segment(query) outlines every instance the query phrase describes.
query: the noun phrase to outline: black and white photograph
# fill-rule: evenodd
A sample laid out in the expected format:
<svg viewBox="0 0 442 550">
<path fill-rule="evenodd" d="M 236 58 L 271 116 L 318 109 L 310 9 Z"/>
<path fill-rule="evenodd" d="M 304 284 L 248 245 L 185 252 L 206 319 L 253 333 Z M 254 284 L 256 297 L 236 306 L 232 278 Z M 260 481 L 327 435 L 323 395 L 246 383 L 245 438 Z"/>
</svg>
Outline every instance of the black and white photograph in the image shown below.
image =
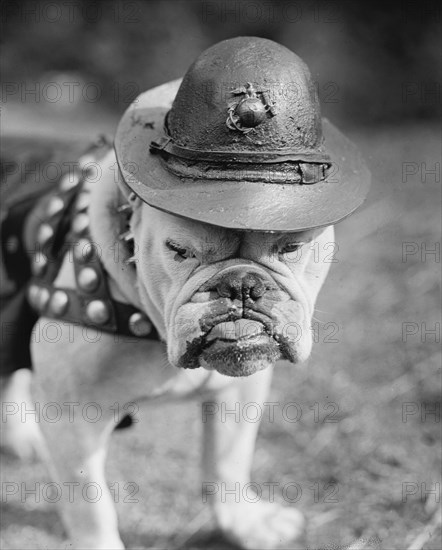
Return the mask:
<svg viewBox="0 0 442 550">
<path fill-rule="evenodd" d="M 442 7 L 437 1 L 265 0 L 5 0 L 1 2 L 0 326 L 0 546 L 2 550 L 433 550 L 442 548 L 441 469 L 441 189 L 442 111 L 441 107 Z"/>
</svg>

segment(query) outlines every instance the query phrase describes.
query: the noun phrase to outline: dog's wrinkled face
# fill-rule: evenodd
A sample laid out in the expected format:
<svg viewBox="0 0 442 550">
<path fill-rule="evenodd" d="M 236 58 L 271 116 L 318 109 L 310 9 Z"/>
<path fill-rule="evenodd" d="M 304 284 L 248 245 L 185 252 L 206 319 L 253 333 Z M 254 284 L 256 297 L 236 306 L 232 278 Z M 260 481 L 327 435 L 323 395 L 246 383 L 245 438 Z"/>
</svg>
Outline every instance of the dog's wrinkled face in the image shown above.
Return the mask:
<svg viewBox="0 0 442 550">
<path fill-rule="evenodd" d="M 161 320 L 167 336 L 168 358 L 172 365 L 185 368 L 205 367 L 229 376 L 246 376 L 274 364 L 277 359 L 287 359 L 294 363 L 305 360 L 310 353 L 312 344 L 311 323 L 315 300 L 328 271 L 331 245 L 334 241 L 333 227 L 299 233 L 269 233 L 237 231 L 210 226 L 164 213 L 143 204 L 135 210 L 131 223 L 135 236 L 139 292 L 142 303 L 157 321 Z"/>
</svg>

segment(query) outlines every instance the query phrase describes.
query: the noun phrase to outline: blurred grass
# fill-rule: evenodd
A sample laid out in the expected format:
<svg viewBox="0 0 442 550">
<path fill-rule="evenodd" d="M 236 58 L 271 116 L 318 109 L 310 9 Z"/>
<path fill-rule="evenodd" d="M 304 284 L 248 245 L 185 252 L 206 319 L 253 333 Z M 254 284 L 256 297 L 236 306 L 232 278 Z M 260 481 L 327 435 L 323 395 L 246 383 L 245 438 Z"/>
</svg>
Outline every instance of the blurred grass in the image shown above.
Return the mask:
<svg viewBox="0 0 442 550">
<path fill-rule="evenodd" d="M 353 132 L 353 137 L 369 160 L 374 178 L 373 188 L 365 209 L 341 223 L 337 229 L 339 251 L 319 300 L 315 316 L 319 321 L 319 340 L 308 363 L 295 368 L 282 364 L 278 367 L 269 401 L 279 402 L 273 423 L 264 421 L 258 439 L 254 480 L 260 482 L 298 483 L 303 491 L 298 504 L 309 520 L 304 538 L 294 548 L 325 548 L 375 536 L 382 540 L 381 549 L 405 549 L 422 533 L 424 542 L 419 548 L 434 550 L 442 546 L 440 532 L 430 524 L 438 506 L 433 495 L 422 499 L 420 490 L 403 502 L 403 483 L 425 483 L 428 490 L 440 481 L 440 425 L 430 416 L 423 423 L 419 414 L 402 421 L 403 403 L 432 406 L 440 400 L 440 345 L 430 337 L 425 343 L 419 334 L 402 341 L 402 322 L 425 323 L 430 329 L 439 319 L 439 266 L 430 255 L 424 263 L 418 253 L 402 262 L 402 242 L 433 244 L 440 241 L 440 187 L 430 175 L 424 183 L 418 174 L 403 181 L 403 162 L 425 163 L 429 169 L 438 161 L 440 140 L 436 126 L 412 124 Z M 164 407 L 152 412 L 140 411 L 140 423 L 113 436 L 107 469 L 109 482 L 136 481 L 140 486 L 137 504 L 117 503 L 123 540 L 129 548 L 173 548 L 177 537 L 192 533 L 187 524 L 202 510 L 199 475 L 200 407 L 194 402 Z M 11 498 L 3 508 L 1 544 L 4 549 L 64 548 L 62 525 L 51 505 Z M 4 459 L 2 481 L 25 481 L 29 486 L 50 481 L 41 464 L 21 464 Z M 212 532 L 209 523 L 183 547 L 189 550 L 198 548 L 223 549 L 230 547 Z M 280 408 L 292 401 L 301 406 L 302 416 L 297 423 L 284 422 Z M 323 408 L 333 402 L 338 422 L 324 422 L 325 415 L 333 410 Z M 324 487 L 328 483 L 336 484 L 336 502 L 331 502 Z M 332 323 L 339 329 L 330 343 L 331 330 L 321 323 Z M 315 503 L 311 487 L 319 482 L 319 497 Z M 319 421 L 315 422 L 314 404 L 318 403 Z M 281 501 L 281 491 L 275 491 L 275 498 Z"/>
</svg>

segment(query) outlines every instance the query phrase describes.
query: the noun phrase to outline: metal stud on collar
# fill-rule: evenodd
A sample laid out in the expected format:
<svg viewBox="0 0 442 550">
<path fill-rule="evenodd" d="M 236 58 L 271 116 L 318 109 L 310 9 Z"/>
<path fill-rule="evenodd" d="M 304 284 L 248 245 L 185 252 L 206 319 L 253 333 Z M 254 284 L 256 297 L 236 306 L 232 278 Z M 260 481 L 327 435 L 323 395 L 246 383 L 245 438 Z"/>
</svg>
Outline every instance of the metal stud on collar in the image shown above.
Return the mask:
<svg viewBox="0 0 442 550">
<path fill-rule="evenodd" d="M 38 296 L 40 289 L 41 288 L 37 285 L 34 284 L 30 285 L 27 292 L 27 296 L 30 303 L 32 307 L 36 307 L 37 305 Z"/>
<path fill-rule="evenodd" d="M 82 191 L 79 195 L 76 202 L 75 207 L 78 212 L 84 211 L 89 207 L 90 203 L 90 193 L 86 191 Z"/>
<path fill-rule="evenodd" d="M 83 267 L 78 274 L 77 278 L 79 287 L 83 290 L 87 292 L 91 292 L 95 291 L 98 287 L 100 282 L 99 277 L 97 273 L 93 268 L 89 267 Z"/>
<path fill-rule="evenodd" d="M 80 213 L 75 216 L 72 223 L 72 227 L 75 233 L 80 234 L 88 228 L 89 224 L 89 217 L 88 215 L 84 213 Z"/>
<path fill-rule="evenodd" d="M 48 261 L 47 257 L 41 252 L 37 252 L 34 256 L 31 268 L 33 275 L 38 276 L 42 275 L 42 274 L 46 268 Z"/>
<path fill-rule="evenodd" d="M 40 287 L 38 293 L 36 297 L 36 304 L 37 308 L 40 312 L 41 313 L 45 310 L 50 298 L 50 293 L 48 289 L 44 287 Z"/>
<path fill-rule="evenodd" d="M 94 245 L 90 240 L 85 238 L 81 238 L 76 244 L 74 251 L 74 259 L 81 263 L 85 263 L 92 259 L 94 252 Z"/>
<path fill-rule="evenodd" d="M 44 223 L 40 225 L 40 226 L 37 233 L 37 242 L 40 246 L 44 246 L 53 236 L 54 235 L 54 231 L 52 227 L 48 223 Z"/>
<path fill-rule="evenodd" d="M 69 298 L 66 292 L 60 290 L 56 290 L 50 299 L 48 308 L 50 313 L 57 317 L 63 315 L 66 311 L 69 304 Z"/>
<path fill-rule="evenodd" d="M 147 336 L 152 330 L 152 325 L 148 318 L 142 312 L 138 312 L 131 315 L 129 319 L 129 328 L 132 333 L 136 336 L 140 337 Z"/>
<path fill-rule="evenodd" d="M 70 173 L 66 173 L 62 178 L 59 186 L 62 191 L 68 191 L 72 189 L 78 185 L 81 181 L 81 177 L 80 174 L 76 173 L 72 174 Z"/>
<path fill-rule="evenodd" d="M 102 325 L 106 323 L 110 318 L 110 314 L 108 306 L 101 300 L 93 300 L 87 305 L 86 310 L 86 314 L 90 321 L 96 324 Z"/>
<path fill-rule="evenodd" d="M 57 196 L 53 196 L 50 200 L 47 205 L 46 210 L 46 214 L 49 218 L 54 216 L 63 210 L 64 206 L 64 202 L 62 198 Z"/>
</svg>

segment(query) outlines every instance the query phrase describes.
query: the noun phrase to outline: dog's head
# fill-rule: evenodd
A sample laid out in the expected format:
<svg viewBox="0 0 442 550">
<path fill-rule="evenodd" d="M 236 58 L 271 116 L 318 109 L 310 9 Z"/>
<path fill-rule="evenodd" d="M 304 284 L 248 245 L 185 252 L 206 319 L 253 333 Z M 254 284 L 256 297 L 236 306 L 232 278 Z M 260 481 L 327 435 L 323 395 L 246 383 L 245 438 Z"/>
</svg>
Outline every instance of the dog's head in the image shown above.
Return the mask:
<svg viewBox="0 0 442 550">
<path fill-rule="evenodd" d="M 245 376 L 274 363 L 279 357 L 295 362 L 307 359 L 312 343 L 310 324 L 315 300 L 328 270 L 334 238 L 332 225 L 345 218 L 361 205 L 369 189 L 370 175 L 356 148 L 332 124 L 321 118 L 318 98 L 308 68 L 297 55 L 277 43 L 257 37 L 237 37 L 213 45 L 192 64 L 182 81 L 171 82 L 140 95 L 122 117 L 115 139 L 115 149 L 124 187 L 146 203 L 132 220 L 138 259 L 139 290 L 144 307 L 167 336 L 169 361 L 176 366 L 191 368 L 202 366 L 232 376 Z M 282 233 L 309 227 L 328 227 L 322 230 Z M 219 229 L 224 226 L 241 230 Z"/>
<path fill-rule="evenodd" d="M 133 214 L 131 224 L 135 237 L 137 261 L 138 292 L 146 311 L 155 311 L 163 321 L 167 337 L 168 358 L 172 365 L 184 368 L 205 367 L 229 376 L 246 376 L 273 364 L 280 358 L 294 362 L 303 361 L 309 356 L 312 346 L 311 323 L 315 300 L 328 271 L 331 244 L 335 241 L 333 227 L 297 233 L 248 232 L 225 229 L 177 217 L 152 208 L 146 204 L 140 204 Z"/>
</svg>

